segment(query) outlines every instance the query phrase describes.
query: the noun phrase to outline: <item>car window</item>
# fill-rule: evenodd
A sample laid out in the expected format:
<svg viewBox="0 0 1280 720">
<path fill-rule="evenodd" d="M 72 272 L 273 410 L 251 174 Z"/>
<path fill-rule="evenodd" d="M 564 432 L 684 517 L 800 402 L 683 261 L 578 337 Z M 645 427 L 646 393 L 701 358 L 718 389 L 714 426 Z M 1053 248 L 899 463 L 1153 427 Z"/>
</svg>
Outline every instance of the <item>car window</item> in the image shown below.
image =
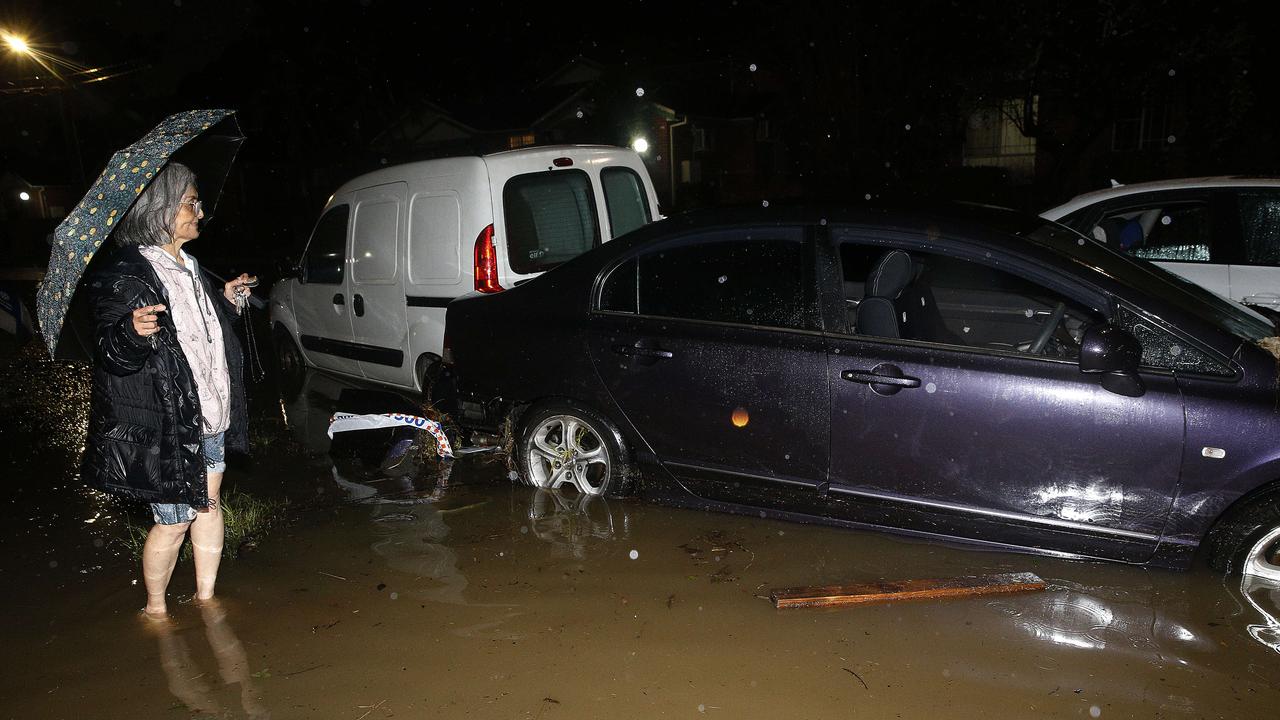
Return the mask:
<svg viewBox="0 0 1280 720">
<path fill-rule="evenodd" d="M 1238 197 L 1240 221 L 1245 247 L 1245 261 L 1250 264 L 1261 265 L 1280 265 L 1280 191 L 1242 191 Z"/>
<path fill-rule="evenodd" d="M 724 238 L 665 247 L 626 261 L 610 273 L 602 287 L 600 309 L 644 315 L 790 328 L 811 328 L 806 298 L 803 244 L 798 240 L 762 237 Z"/>
<path fill-rule="evenodd" d="M 350 206 L 344 204 L 332 208 L 324 214 L 317 224 L 307 249 L 304 264 L 305 279 L 307 283 L 330 284 L 342 284 L 344 274 L 346 232 Z"/>
<path fill-rule="evenodd" d="M 1116 315 L 1115 324 L 1130 332 L 1142 346 L 1141 366 L 1224 377 L 1234 376 L 1234 372 L 1222 359 L 1181 339 L 1154 321 L 1146 318 L 1129 307 L 1122 305 Z"/>
<path fill-rule="evenodd" d="M 612 236 L 617 237 L 640 227 L 651 221 L 650 211 L 641 178 L 631 168 L 619 167 L 602 169 L 601 178 Z"/>
<path fill-rule="evenodd" d="M 1106 212 L 1089 232 L 1093 237 L 1111 247 L 1143 259 L 1164 261 L 1207 262 L 1214 261 L 1212 241 L 1213 237 L 1212 216 L 1209 204 L 1204 201 L 1181 201 L 1131 207 Z"/>
<path fill-rule="evenodd" d="M 1078 358 L 1080 343 L 1086 328 L 1105 319 L 1097 312 L 1071 298 L 1011 272 L 965 259 L 924 252 L 845 242 L 840 245 L 846 333 L 879 337 L 893 337 L 925 342 L 1068 359 Z"/>
<path fill-rule="evenodd" d="M 589 176 L 581 170 L 559 170 L 519 175 L 507 181 L 503 192 L 507 250 L 511 269 L 519 273 L 530 273 L 548 270 L 598 245 L 600 238 L 595 202 Z"/>
</svg>

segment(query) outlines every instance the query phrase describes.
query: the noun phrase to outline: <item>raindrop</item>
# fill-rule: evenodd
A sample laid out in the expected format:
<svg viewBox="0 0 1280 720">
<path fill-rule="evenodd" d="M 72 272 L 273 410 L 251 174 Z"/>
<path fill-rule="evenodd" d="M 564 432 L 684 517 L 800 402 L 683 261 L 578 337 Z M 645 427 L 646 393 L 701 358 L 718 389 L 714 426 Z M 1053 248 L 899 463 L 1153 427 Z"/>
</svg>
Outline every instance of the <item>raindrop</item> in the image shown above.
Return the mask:
<svg viewBox="0 0 1280 720">
<path fill-rule="evenodd" d="M 727 276 L 723 275 L 722 275 L 717 278 L 718 283 L 723 284 L 727 282 Z"/>
<path fill-rule="evenodd" d="M 1176 142 L 1176 136 L 1170 134 L 1167 138 L 1167 143 L 1172 144 Z"/>
<path fill-rule="evenodd" d="M 392 592 L 389 596 L 391 600 L 397 600 L 398 598 L 398 593 L 396 592 Z"/>
<path fill-rule="evenodd" d="M 1084 238 L 1080 238 L 1077 240 L 1077 244 L 1081 246 L 1084 246 L 1086 242 Z"/>
<path fill-rule="evenodd" d="M 1181 356 L 1182 352 L 1182 347 L 1175 345 L 1170 348 L 1170 354 L 1175 357 Z"/>
<path fill-rule="evenodd" d="M 949 669 L 943 669 L 942 673 L 943 677 L 947 677 L 949 678 L 951 674 Z"/>
<path fill-rule="evenodd" d="M 756 72 L 758 68 L 758 66 L 754 63 L 753 63 L 749 65 L 749 71 L 752 72 Z"/>
<path fill-rule="evenodd" d="M 629 558 L 633 560 L 638 559 L 639 554 L 637 550 L 633 549 L 629 551 Z"/>
<path fill-rule="evenodd" d="M 765 208 L 769 207 L 769 203 L 766 199 L 765 201 L 762 201 L 762 207 L 766 207 Z"/>
<path fill-rule="evenodd" d="M 383 165 L 387 165 L 388 163 L 388 159 L 384 157 L 380 159 L 380 163 Z"/>
<path fill-rule="evenodd" d="M 575 114 L 578 119 L 580 119 L 584 117 L 584 112 L 581 110 L 577 110 Z"/>
<path fill-rule="evenodd" d="M 55 560 L 51 560 L 49 563 L 49 567 L 52 568 L 57 568 L 59 563 Z"/>
<path fill-rule="evenodd" d="M 1098 718 L 1101 714 L 1101 709 L 1095 705 L 1090 707 L 1089 712 L 1090 716 L 1094 718 Z"/>
<path fill-rule="evenodd" d="M 820 218 L 820 225 L 822 226 L 826 226 L 827 224 L 827 220 L 826 218 L 822 218 L 821 220 Z"/>
<path fill-rule="evenodd" d="M 931 382 L 926 385 L 925 389 L 928 394 L 932 394 L 936 392 L 937 388 L 935 383 Z"/>
<path fill-rule="evenodd" d="M 25 129 L 23 130 L 22 130 L 20 134 L 24 137 L 28 137 L 29 135 L 29 131 Z"/>
<path fill-rule="evenodd" d="M 635 91 L 636 96 L 639 97 L 643 97 L 645 93 L 645 91 L 643 87 L 637 87 Z"/>
<path fill-rule="evenodd" d="M 699 704 L 697 707 L 699 713 L 705 713 L 706 709 L 705 704 Z"/>
<path fill-rule="evenodd" d="M 763 511 L 761 511 L 759 512 L 759 516 L 762 520 L 763 519 L 766 517 L 766 513 Z"/>
<path fill-rule="evenodd" d="M 1169 215 L 1165 215 L 1161 217 L 1161 224 L 1166 226 L 1172 224 L 1172 219 Z"/>
<path fill-rule="evenodd" d="M 99 548 L 103 547 L 104 543 L 101 538 L 96 538 L 92 541 L 95 548 Z"/>
<path fill-rule="evenodd" d="M 1173 78 L 1176 74 L 1176 70 L 1174 69 L 1169 69 L 1168 72 L 1168 76 Z"/>
<path fill-rule="evenodd" d="M 521 534 L 526 534 L 529 532 L 529 528 L 526 526 L 522 526 L 520 529 Z"/>
<path fill-rule="evenodd" d="M 518 481 L 519 477 L 517 472 L 513 470 L 508 473 L 508 479 L 512 481 Z"/>
<path fill-rule="evenodd" d="M 891 163 L 890 161 L 886 161 L 884 164 L 885 169 L 886 168 L 890 168 L 891 167 Z"/>
<path fill-rule="evenodd" d="M 904 125 L 904 129 L 909 132 L 912 128 L 911 123 L 910 125 L 909 123 Z"/>
<path fill-rule="evenodd" d="M 868 193 L 864 195 L 864 200 L 871 200 L 872 197 L 870 193 Z"/>
</svg>

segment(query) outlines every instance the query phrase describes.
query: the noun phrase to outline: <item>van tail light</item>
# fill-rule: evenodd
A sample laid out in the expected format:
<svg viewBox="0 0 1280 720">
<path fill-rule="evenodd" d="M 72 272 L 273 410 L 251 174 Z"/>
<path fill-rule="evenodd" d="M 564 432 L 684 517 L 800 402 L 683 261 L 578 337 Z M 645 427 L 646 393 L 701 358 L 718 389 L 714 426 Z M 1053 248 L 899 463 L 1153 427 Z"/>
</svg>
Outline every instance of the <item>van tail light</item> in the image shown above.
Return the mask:
<svg viewBox="0 0 1280 720">
<path fill-rule="evenodd" d="M 496 253 L 493 240 L 494 234 L 494 224 L 490 224 L 478 235 L 474 249 L 474 289 L 483 293 L 495 293 L 504 290 L 498 281 L 498 271 Z"/>
</svg>

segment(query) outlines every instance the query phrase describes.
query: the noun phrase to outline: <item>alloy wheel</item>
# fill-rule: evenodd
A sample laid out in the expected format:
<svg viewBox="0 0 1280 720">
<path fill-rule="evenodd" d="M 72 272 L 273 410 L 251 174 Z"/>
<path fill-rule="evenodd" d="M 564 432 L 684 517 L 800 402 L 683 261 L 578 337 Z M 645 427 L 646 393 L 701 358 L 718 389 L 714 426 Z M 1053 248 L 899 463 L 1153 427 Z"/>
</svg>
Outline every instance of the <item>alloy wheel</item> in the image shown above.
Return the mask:
<svg viewBox="0 0 1280 720">
<path fill-rule="evenodd" d="M 1280 583 L 1280 555 L 1277 551 L 1277 545 L 1280 545 L 1280 526 L 1277 526 L 1261 537 L 1250 549 L 1245 557 L 1242 571 L 1243 575 L 1263 578 Z"/>
<path fill-rule="evenodd" d="M 557 488 L 568 485 L 587 495 L 603 495 L 610 479 L 611 461 L 608 447 L 595 429 L 581 419 L 572 415 L 553 415 L 542 420 L 533 431 L 526 451 L 531 484 L 544 488 Z"/>
</svg>

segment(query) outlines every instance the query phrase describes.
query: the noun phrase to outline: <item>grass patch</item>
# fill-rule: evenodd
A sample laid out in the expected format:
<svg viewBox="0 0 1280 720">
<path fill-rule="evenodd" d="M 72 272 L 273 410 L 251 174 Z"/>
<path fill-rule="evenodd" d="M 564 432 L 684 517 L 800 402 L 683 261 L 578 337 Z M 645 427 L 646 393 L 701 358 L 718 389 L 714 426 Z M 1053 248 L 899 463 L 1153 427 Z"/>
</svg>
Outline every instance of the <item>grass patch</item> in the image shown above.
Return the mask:
<svg viewBox="0 0 1280 720">
<path fill-rule="evenodd" d="M 242 550 L 253 545 L 275 527 L 284 523 L 288 516 L 289 504 L 287 499 L 268 499 L 256 497 L 248 493 L 231 491 L 222 497 L 222 509 L 225 526 L 223 558 L 234 559 L 240 556 Z M 135 560 L 140 559 L 149 528 L 126 519 L 125 524 L 126 535 L 119 540 L 126 550 Z M 181 550 L 180 559 L 186 561 L 193 557 L 189 538 Z"/>
</svg>

